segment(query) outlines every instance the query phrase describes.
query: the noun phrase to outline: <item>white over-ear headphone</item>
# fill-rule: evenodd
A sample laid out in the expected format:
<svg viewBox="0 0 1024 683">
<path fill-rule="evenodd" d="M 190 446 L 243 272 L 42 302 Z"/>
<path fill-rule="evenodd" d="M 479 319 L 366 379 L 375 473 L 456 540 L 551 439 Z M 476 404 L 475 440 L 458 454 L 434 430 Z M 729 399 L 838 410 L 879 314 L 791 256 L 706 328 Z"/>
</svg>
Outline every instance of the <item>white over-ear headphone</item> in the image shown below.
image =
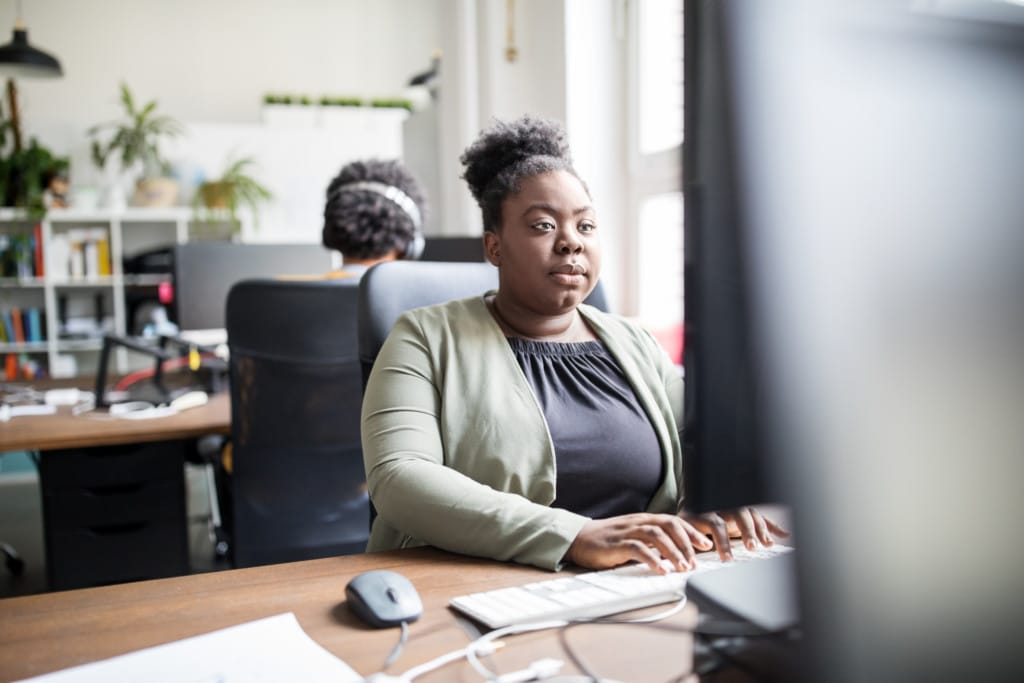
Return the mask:
<svg viewBox="0 0 1024 683">
<path fill-rule="evenodd" d="M 381 195 L 396 205 L 408 215 L 413 225 L 413 237 L 406 245 L 402 253 L 403 259 L 414 260 L 421 258 L 425 245 L 425 240 L 422 230 L 422 215 L 415 201 L 398 187 L 377 181 L 362 180 L 344 184 L 335 189 L 334 194 L 350 191 L 368 191 Z"/>
</svg>

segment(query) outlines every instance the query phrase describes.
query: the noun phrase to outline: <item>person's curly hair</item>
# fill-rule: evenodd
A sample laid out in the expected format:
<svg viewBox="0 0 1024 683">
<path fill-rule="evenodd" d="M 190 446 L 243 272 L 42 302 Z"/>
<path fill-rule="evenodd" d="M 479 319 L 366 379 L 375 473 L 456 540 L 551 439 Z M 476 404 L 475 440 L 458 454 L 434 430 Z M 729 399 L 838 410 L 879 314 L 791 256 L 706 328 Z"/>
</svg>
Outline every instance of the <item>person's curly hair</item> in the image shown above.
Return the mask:
<svg viewBox="0 0 1024 683">
<path fill-rule="evenodd" d="M 402 253 L 415 236 L 417 229 L 411 216 L 394 202 L 376 192 L 358 189 L 339 191 L 342 186 L 359 181 L 375 181 L 397 188 L 410 197 L 418 208 L 422 217 L 426 216 L 426 199 L 416 179 L 399 160 L 356 160 L 345 165 L 327 187 L 322 242 L 325 247 L 340 251 L 344 257 L 363 260 L 381 257 L 396 249 Z"/>
<path fill-rule="evenodd" d="M 501 225 L 501 204 L 506 197 L 519 191 L 521 179 L 551 171 L 562 170 L 569 172 L 583 183 L 585 190 L 589 191 L 574 169 L 564 129 L 558 122 L 526 115 L 516 120 L 508 122 L 496 121 L 490 128 L 483 131 L 474 143 L 467 148 L 459 159 L 466 169 L 462 176 L 481 209 L 484 231 L 495 231 Z"/>
</svg>

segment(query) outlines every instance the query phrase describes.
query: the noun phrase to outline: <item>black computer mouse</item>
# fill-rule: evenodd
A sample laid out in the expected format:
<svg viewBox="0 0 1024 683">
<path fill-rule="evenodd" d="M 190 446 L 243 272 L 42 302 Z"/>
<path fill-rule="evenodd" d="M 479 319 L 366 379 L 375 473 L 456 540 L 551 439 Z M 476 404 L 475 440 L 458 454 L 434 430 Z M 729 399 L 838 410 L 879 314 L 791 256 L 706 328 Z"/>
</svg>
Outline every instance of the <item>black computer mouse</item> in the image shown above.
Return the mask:
<svg viewBox="0 0 1024 683">
<path fill-rule="evenodd" d="M 366 623 L 377 628 L 386 628 L 399 625 L 403 622 L 412 622 L 418 620 L 423 608 L 420 597 L 410 581 L 400 574 L 387 570 L 373 570 L 358 575 L 347 584 L 345 591 L 349 608 Z"/>
</svg>

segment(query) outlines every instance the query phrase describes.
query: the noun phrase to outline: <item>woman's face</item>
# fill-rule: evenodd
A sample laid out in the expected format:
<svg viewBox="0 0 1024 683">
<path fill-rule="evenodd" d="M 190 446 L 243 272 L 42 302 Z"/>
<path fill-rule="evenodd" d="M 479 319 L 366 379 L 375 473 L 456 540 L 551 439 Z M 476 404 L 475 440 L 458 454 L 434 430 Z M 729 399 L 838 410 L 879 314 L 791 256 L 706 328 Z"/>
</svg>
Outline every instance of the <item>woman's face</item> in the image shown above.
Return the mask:
<svg viewBox="0 0 1024 683">
<path fill-rule="evenodd" d="M 488 260 L 499 268 L 499 286 L 502 297 L 537 314 L 556 315 L 573 309 L 588 296 L 596 284 L 600 272 L 601 252 L 596 216 L 589 197 L 581 182 L 569 172 L 557 170 L 523 179 L 519 193 L 507 197 L 502 204 L 502 222 L 497 231 L 484 233 L 485 249 Z"/>
</svg>

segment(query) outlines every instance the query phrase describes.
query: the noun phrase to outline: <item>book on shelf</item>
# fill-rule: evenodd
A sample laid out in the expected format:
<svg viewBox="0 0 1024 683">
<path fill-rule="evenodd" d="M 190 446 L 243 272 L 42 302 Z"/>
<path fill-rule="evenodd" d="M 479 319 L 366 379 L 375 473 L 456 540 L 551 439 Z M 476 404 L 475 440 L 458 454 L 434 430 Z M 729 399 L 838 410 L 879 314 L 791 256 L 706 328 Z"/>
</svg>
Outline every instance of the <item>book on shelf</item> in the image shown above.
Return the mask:
<svg viewBox="0 0 1024 683">
<path fill-rule="evenodd" d="M 35 307 L 24 310 L 26 340 L 29 342 L 42 342 L 44 338 L 42 330 L 42 315 L 40 309 Z"/>
<path fill-rule="evenodd" d="M 13 320 L 10 309 L 2 313 L 2 323 L 4 328 L 6 341 L 9 343 L 16 343 Z"/>
<path fill-rule="evenodd" d="M 17 343 L 24 343 L 25 341 L 24 327 L 22 317 L 21 308 L 12 306 L 9 311 L 10 317 L 12 322 L 13 340 Z"/>
<path fill-rule="evenodd" d="M 33 380 L 45 376 L 45 371 L 41 363 L 26 354 L 12 353 L 5 354 L 4 360 L 3 375 L 5 381 Z"/>
<path fill-rule="evenodd" d="M 72 228 L 61 233 L 53 235 L 48 246 L 50 267 L 54 270 L 52 274 L 77 279 L 107 276 L 113 273 L 109 237 L 107 228 Z"/>
</svg>

